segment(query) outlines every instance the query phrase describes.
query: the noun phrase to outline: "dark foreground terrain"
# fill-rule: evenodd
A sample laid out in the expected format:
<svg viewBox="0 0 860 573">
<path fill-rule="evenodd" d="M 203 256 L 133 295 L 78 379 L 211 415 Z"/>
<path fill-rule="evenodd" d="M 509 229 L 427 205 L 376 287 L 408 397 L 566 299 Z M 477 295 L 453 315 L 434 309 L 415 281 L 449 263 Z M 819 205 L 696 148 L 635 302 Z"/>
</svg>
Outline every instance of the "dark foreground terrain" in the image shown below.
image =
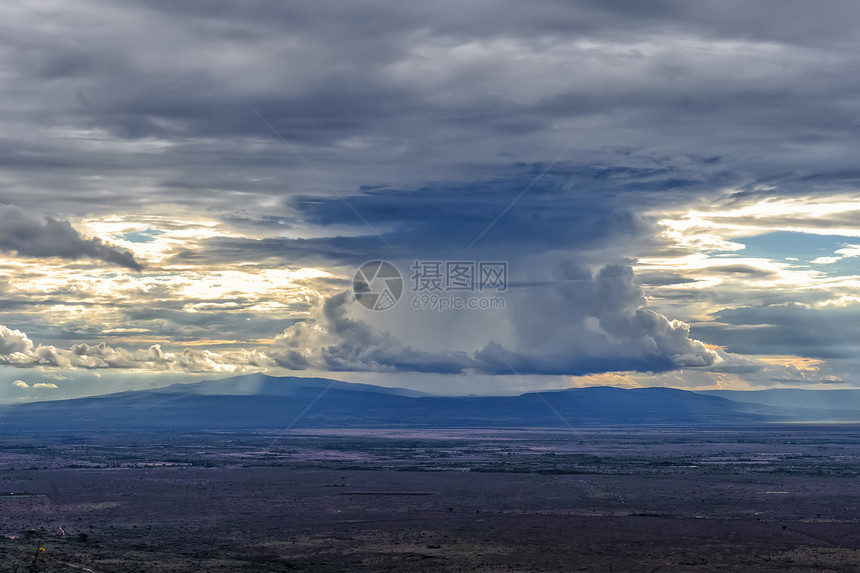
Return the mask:
<svg viewBox="0 0 860 573">
<path fill-rule="evenodd" d="M 207 571 L 860 571 L 860 429 L 856 426 L 773 426 L 752 428 L 528 431 L 436 430 L 293 431 L 285 433 L 132 433 L 82 437 L 64 433 L 0 435 L 0 571 L 178 572 Z"/>
</svg>

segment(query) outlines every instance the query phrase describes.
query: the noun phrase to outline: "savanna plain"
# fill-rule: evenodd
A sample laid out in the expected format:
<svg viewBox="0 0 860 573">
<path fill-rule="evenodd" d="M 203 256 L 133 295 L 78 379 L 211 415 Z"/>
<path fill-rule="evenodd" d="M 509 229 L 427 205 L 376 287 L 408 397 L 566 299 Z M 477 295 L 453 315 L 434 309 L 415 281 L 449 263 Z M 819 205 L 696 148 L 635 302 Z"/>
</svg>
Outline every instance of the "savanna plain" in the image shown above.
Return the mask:
<svg viewBox="0 0 860 573">
<path fill-rule="evenodd" d="M 751 427 L 571 428 L 552 430 L 315 430 L 223 432 L 10 433 L 0 435 L 0 570 L 11 572 L 154 572 L 531 571 L 857 571 L 860 567 L 860 434 L 860 425 L 763 425 Z"/>
</svg>

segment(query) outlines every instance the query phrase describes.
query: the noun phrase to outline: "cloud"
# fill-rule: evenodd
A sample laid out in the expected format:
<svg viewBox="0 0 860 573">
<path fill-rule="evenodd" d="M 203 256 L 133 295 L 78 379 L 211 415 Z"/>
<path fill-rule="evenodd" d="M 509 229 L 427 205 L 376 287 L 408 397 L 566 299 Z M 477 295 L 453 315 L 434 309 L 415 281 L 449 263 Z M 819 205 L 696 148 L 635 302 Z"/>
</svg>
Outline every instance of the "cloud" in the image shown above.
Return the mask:
<svg viewBox="0 0 860 573">
<path fill-rule="evenodd" d="M 305 313 L 274 285 L 265 294 L 216 275 L 227 266 L 253 278 L 261 269 L 298 264 L 332 271 L 333 279 L 307 287 L 320 297 L 313 318 L 286 329 L 270 351 L 283 367 L 460 372 L 600 372 L 608 369 L 753 368 L 696 342 L 725 343 L 733 352 L 789 352 L 812 336 L 814 352 L 844 354 L 843 342 L 825 331 L 838 320 L 825 313 L 804 313 L 810 333 L 774 310 L 767 313 L 792 333 L 781 335 L 752 315 L 730 315 L 739 304 L 757 307 L 787 301 L 812 305 L 829 298 L 852 311 L 860 297 L 848 277 L 853 261 L 832 247 L 807 258 L 820 269 L 770 260 L 767 253 L 740 259 L 738 239 L 775 230 L 857 233 L 860 209 L 839 205 L 835 195 L 857 187 L 855 102 L 858 4 L 836 0 L 828 10 L 800 3 L 677 3 L 516 1 L 416 3 L 253 3 L 144 1 L 129 5 L 82 0 L 43 8 L 24 5 L 0 18 L 0 160 L 3 175 L 0 206 L 0 250 L 28 257 L 91 259 L 138 271 L 141 260 L 165 260 L 169 272 L 157 277 L 134 277 L 17 267 L 0 280 L 5 324 L 26 324 L 29 335 L 9 329 L 0 336 L 0 361 L 21 366 L 216 370 L 275 363 L 255 347 Z M 479 342 L 454 318 L 426 333 L 426 322 L 394 325 L 359 319 L 346 298 L 325 299 L 349 277 L 349 267 L 378 257 L 402 262 L 409 258 L 505 258 L 513 269 L 532 265 L 508 295 L 509 306 L 477 327 Z M 210 338 L 249 348 L 245 351 L 167 350 L 169 340 L 199 344 Z M 157 217 L 187 220 L 155 241 L 133 244 Z M 72 221 L 85 217 L 96 238 L 86 238 L 65 219 L 35 217 L 47 208 Z M 470 251 L 468 244 L 526 188 L 527 192 Z M 674 238 L 663 236 L 658 220 L 682 222 Z M 627 267 L 645 272 L 647 301 Z M 272 134 L 252 111 L 257 109 L 291 145 Z M 206 233 L 193 234 L 187 221 L 205 221 Z M 426 344 L 433 337 L 451 345 L 444 351 Z M 563 270 L 549 252 L 571 259 Z M 700 225 L 684 216 L 701 210 Z"/>
<path fill-rule="evenodd" d="M 578 375 L 600 372 L 627 370 L 659 372 L 683 368 L 713 367 L 724 360 L 716 353 L 690 337 L 690 327 L 644 307 L 646 301 L 629 265 L 606 265 L 593 274 L 585 268 L 570 264 L 562 266 L 560 280 L 538 296 L 522 296 L 509 304 L 516 309 L 509 318 L 515 334 L 515 348 L 511 351 L 489 337 L 483 347 L 471 354 L 462 351 L 428 352 L 404 344 L 388 331 L 376 332 L 367 322 L 347 317 L 347 307 L 354 299 L 346 292 L 317 303 L 313 320 L 297 323 L 276 337 L 272 354 L 281 366 L 293 369 L 404 371 L 448 373 Z M 455 327 L 453 317 L 448 328 Z"/>
<path fill-rule="evenodd" d="M 55 383 L 47 382 L 41 382 L 32 384 L 32 385 L 22 380 L 16 380 L 11 384 L 15 387 L 21 389 L 58 389 L 58 387 Z"/>
<path fill-rule="evenodd" d="M 67 349 L 49 345 L 36 345 L 23 332 L 0 325 L 0 364 L 22 368 L 34 367 L 100 369 L 134 369 L 154 371 L 195 372 L 233 372 L 271 367 L 274 363 L 269 357 L 257 351 L 244 349 L 220 352 L 204 350 L 185 349 L 181 352 L 165 352 L 159 344 L 133 351 L 111 346 L 104 342 L 93 345 L 82 343 L 73 345 Z"/>
<path fill-rule="evenodd" d="M 842 248 L 835 251 L 835 256 L 831 256 L 819 257 L 811 261 L 813 264 L 832 264 L 847 258 L 851 258 L 860 257 L 860 245 L 852 244 L 847 244 Z"/>
<path fill-rule="evenodd" d="M 473 182 L 523 164 L 548 162 L 569 146 L 596 116 L 604 119 L 566 158 L 582 168 L 623 167 L 635 172 L 604 174 L 662 204 L 708 196 L 728 183 L 742 185 L 744 191 L 830 189 L 857 176 L 851 144 L 857 139 L 845 102 L 854 98 L 856 37 L 850 25 L 859 9 L 839 1 L 828 18 L 805 5 L 730 3 L 725 12 L 667 2 L 646 9 L 631 3 L 557 2 L 549 0 L 524 5 L 504 0 L 490 10 L 481 2 L 450 3 L 450 10 L 368 1 L 333 13 L 327 2 L 287 7 L 265 2 L 238 9 L 223 3 L 178 8 L 156 0 L 106 11 L 100 3 L 84 0 L 45 11 L 23 8 L 2 22 L 3 68 L 13 81 L 5 82 L 0 106 L 8 197 L 21 197 L 28 209 L 50 203 L 104 213 L 119 209 L 208 209 L 271 216 L 272 199 L 296 194 L 327 195 L 329 190 L 257 120 L 250 108 L 256 107 L 340 190 L 354 190 L 366 184 L 418 189 L 431 180 Z M 661 198 L 652 188 L 659 177 L 673 179 L 680 191 Z M 110 26 L 92 27 L 93 14 Z M 143 30 L 159 29 L 157 40 Z M 207 190 L 204 199 L 189 190 Z"/>
<path fill-rule="evenodd" d="M 297 370 L 316 368 L 335 371 L 401 371 L 412 372 L 461 373 L 475 363 L 463 352 L 437 353 L 423 352 L 402 344 L 388 332 L 377 333 L 365 322 L 347 317 L 346 305 L 354 300 L 351 293 L 343 292 L 324 300 L 316 299 L 313 320 L 296 323 L 275 338 L 270 354 L 281 367 Z"/>
<path fill-rule="evenodd" d="M 798 356 L 827 359 L 858 358 L 860 353 L 855 341 L 860 337 L 860 306 L 815 308 L 792 302 L 776 304 L 763 304 L 749 307 L 727 308 L 715 313 L 713 322 L 697 325 L 695 331 L 697 336 L 708 342 L 723 346 L 730 352 L 765 355 L 788 354 Z"/>
<path fill-rule="evenodd" d="M 659 372 L 682 368 L 711 367 L 721 361 L 717 353 L 706 348 L 704 344 L 690 337 L 690 327 L 685 322 L 670 319 L 646 306 L 647 302 L 630 266 L 623 264 L 610 264 L 593 271 L 573 263 L 561 264 L 556 279 L 543 288 L 509 304 L 513 308 L 512 323 L 515 333 L 514 348 L 509 350 L 491 341 L 474 355 L 481 363 L 480 370 L 491 373 L 554 374 L 578 375 L 621 370 Z"/>
<path fill-rule="evenodd" d="M 45 258 L 56 257 L 75 260 L 85 258 L 99 260 L 134 270 L 141 270 L 142 266 L 129 251 L 117 248 L 105 243 L 99 238 L 84 238 L 69 222 L 48 217 L 41 219 L 32 216 L 19 207 L 12 205 L 0 205 L 0 250 L 16 253 L 20 256 Z"/>
<path fill-rule="evenodd" d="M 582 259 L 590 255 L 596 261 L 617 258 L 620 253 L 629 254 L 631 248 L 644 249 L 657 243 L 654 217 L 634 212 L 635 200 L 607 201 L 607 197 L 620 193 L 612 168 L 596 169 L 594 173 L 582 173 L 567 165 L 558 165 L 541 174 L 549 165 L 520 165 L 503 177 L 458 184 L 437 183 L 417 190 L 395 189 L 367 189 L 339 197 L 301 196 L 286 199 L 283 206 L 318 236 L 302 237 L 300 232 L 292 232 L 280 237 L 215 236 L 201 241 L 196 249 L 180 250 L 167 263 L 176 265 L 205 264 L 239 259 L 260 264 L 359 265 L 373 258 L 398 259 L 420 258 L 433 259 L 462 256 L 517 260 L 550 250 L 571 249 Z M 259 229 L 268 230 L 268 219 L 259 220 Z M 627 169 L 624 177 L 634 175 Z"/>
<path fill-rule="evenodd" d="M 0 355 L 21 354 L 30 352 L 33 347 L 33 342 L 27 336 L 27 335 L 19 330 L 12 330 L 3 325 L 0 325 Z"/>
<path fill-rule="evenodd" d="M 557 266 L 553 280 L 537 280 L 532 286 L 510 288 L 507 310 L 493 311 L 491 320 L 498 323 L 485 338 L 479 331 L 476 338 L 465 332 L 475 349 L 470 352 L 459 347 L 426 349 L 404 340 L 387 330 L 350 315 L 357 308 L 350 292 L 344 292 L 328 297 L 311 296 L 310 318 L 297 321 L 275 338 L 271 347 L 216 352 L 194 349 L 168 353 L 158 344 L 132 351 L 103 342 L 95 344 L 77 343 L 66 348 L 34 343 L 25 333 L 0 325 L 0 364 L 18 367 L 33 367 L 198 372 L 232 372 L 276 366 L 294 370 L 306 370 L 443 373 L 576 375 L 621 370 L 655 372 L 686 368 L 740 368 L 728 353 L 721 356 L 690 337 L 689 325 L 669 318 L 649 308 L 629 264 L 611 264 L 593 269 L 568 261 Z M 437 330 L 464 333 L 464 314 L 451 314 L 423 321 L 420 311 L 406 308 L 406 313 L 418 313 L 407 318 L 406 339 L 415 334 L 414 326 L 423 322 L 430 333 Z"/>
</svg>

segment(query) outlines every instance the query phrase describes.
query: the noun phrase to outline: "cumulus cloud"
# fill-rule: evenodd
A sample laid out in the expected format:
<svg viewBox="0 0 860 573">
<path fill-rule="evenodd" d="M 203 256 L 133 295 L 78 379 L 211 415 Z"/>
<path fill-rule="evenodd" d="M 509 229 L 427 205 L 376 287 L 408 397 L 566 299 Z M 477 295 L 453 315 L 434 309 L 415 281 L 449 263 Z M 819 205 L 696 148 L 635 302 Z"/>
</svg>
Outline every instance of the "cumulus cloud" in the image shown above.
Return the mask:
<svg viewBox="0 0 860 573">
<path fill-rule="evenodd" d="M 474 352 L 427 352 L 405 345 L 389 332 L 376 332 L 367 322 L 347 317 L 347 308 L 352 299 L 349 293 L 341 293 L 317 304 L 314 320 L 297 323 L 276 338 L 272 354 L 280 365 L 294 369 L 366 370 L 459 373 L 580 375 L 599 372 L 627 370 L 659 372 L 682 368 L 713 367 L 725 359 L 690 337 L 690 327 L 681 321 L 671 320 L 645 306 L 646 301 L 629 265 L 607 265 L 594 272 L 575 265 L 563 265 L 561 280 L 539 296 L 520 297 L 510 302 L 516 309 L 510 317 L 515 334 L 515 348 L 509 349 L 489 338 L 482 348 Z"/>
<path fill-rule="evenodd" d="M 575 375 L 621 370 L 661 372 L 673 369 L 696 367 L 711 367 L 721 361 L 720 357 L 702 343 L 690 337 L 690 327 L 685 322 L 670 319 L 646 306 L 647 302 L 630 266 L 626 264 L 610 264 L 593 271 L 573 263 L 561 264 L 554 280 L 537 292 L 531 292 L 521 300 L 512 300 L 512 323 L 515 334 L 514 348 L 510 350 L 492 341 L 474 355 L 481 363 L 481 370 L 492 373 L 568 374 Z"/>
<path fill-rule="evenodd" d="M 593 270 L 570 263 L 558 266 L 556 279 L 545 283 L 536 297 L 533 289 L 512 289 L 508 309 L 493 315 L 504 324 L 484 340 L 479 337 L 471 353 L 457 348 L 425 350 L 350 314 L 355 302 L 351 293 L 343 292 L 327 298 L 319 296 L 313 300 L 310 319 L 298 321 L 276 336 L 271 347 L 259 350 L 235 350 L 220 352 L 192 349 L 169 353 L 157 344 L 144 349 L 130 350 L 101 342 L 96 344 L 78 343 L 66 348 L 35 343 L 23 332 L 0 325 L 0 364 L 19 367 L 42 367 L 100 369 L 132 369 L 192 372 L 229 372 L 278 366 L 294 370 L 364 371 L 395 372 L 576 375 L 620 370 L 659 372 L 680 368 L 752 367 L 731 361 L 728 354 L 719 355 L 691 337 L 689 326 L 650 309 L 629 265 L 622 264 L 606 265 Z M 501 332 L 514 333 L 505 344 L 492 339 Z M 457 315 L 451 315 L 449 324 L 443 319 L 441 328 L 456 328 Z M 420 323 L 422 317 L 414 315 L 411 325 Z"/>
<path fill-rule="evenodd" d="M 129 350 L 111 346 L 104 342 L 93 345 L 82 343 L 73 345 L 67 349 L 49 345 L 36 344 L 23 332 L 0 325 L 0 364 L 21 368 L 38 367 L 101 369 L 135 369 L 157 371 L 196 372 L 232 372 L 270 367 L 275 363 L 268 356 L 257 351 L 244 349 L 232 351 L 218 352 L 203 350 L 185 349 L 181 352 L 166 352 L 157 344 L 145 349 Z"/>
<path fill-rule="evenodd" d="M 338 371 L 399 371 L 459 373 L 475 362 L 463 352 L 439 353 L 428 353 L 404 345 L 388 332 L 376 333 L 366 322 L 347 317 L 347 304 L 354 300 L 351 293 L 343 292 L 326 299 L 316 299 L 313 320 L 296 323 L 275 338 L 271 355 L 280 366 L 297 370 L 316 368 Z"/>
<path fill-rule="evenodd" d="M 32 384 L 32 385 L 22 380 L 16 380 L 11 384 L 15 387 L 21 389 L 58 389 L 58 387 L 55 383 L 49 382 L 40 382 Z"/>
<path fill-rule="evenodd" d="M 98 238 L 84 238 L 69 222 L 48 217 L 41 219 L 31 215 L 15 205 L 0 205 L 0 250 L 28 257 L 57 257 L 71 260 L 86 258 L 102 261 L 134 270 L 141 270 L 142 266 L 129 251 L 111 246 Z"/>
<path fill-rule="evenodd" d="M 26 334 L 19 330 L 13 330 L 3 325 L 0 325 L 0 355 L 6 355 L 28 353 L 33 347 L 33 343 Z"/>
</svg>

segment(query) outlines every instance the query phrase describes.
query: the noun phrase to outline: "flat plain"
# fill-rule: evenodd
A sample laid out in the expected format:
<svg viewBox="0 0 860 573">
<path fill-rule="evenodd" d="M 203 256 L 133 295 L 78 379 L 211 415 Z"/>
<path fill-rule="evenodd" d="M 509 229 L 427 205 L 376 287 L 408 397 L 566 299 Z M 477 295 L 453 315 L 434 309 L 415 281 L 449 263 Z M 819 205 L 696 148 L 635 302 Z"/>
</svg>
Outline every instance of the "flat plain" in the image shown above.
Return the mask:
<svg viewBox="0 0 860 573">
<path fill-rule="evenodd" d="M 57 572 L 320 571 L 851 571 L 860 570 L 860 426 L 782 425 L 722 428 L 585 428 L 557 430 L 316 430 L 280 432 L 118 433 L 97 436 L 65 433 L 0 435 L 0 570 Z"/>
</svg>

